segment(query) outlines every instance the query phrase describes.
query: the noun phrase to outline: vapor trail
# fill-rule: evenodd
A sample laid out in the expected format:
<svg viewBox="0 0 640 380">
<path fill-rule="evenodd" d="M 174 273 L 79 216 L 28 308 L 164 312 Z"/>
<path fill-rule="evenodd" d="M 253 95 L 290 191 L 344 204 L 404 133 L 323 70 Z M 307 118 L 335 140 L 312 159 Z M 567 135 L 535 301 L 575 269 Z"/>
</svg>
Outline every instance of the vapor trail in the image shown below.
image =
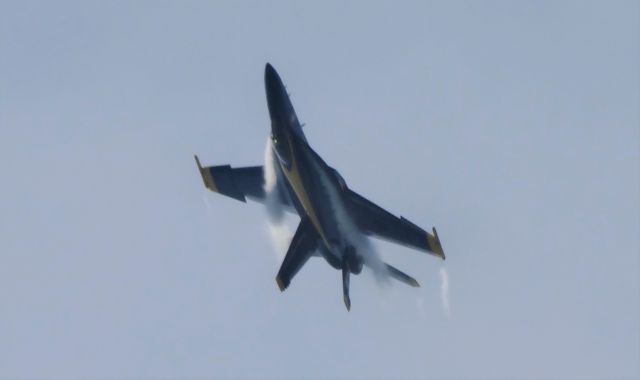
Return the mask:
<svg viewBox="0 0 640 380">
<path fill-rule="evenodd" d="M 283 260 L 293 236 L 293 232 L 284 219 L 284 210 L 280 202 L 278 191 L 278 177 L 276 169 L 272 146 L 271 139 L 267 139 L 264 156 L 264 165 L 263 169 L 265 197 L 265 204 L 268 216 L 268 232 L 274 246 L 279 261 Z"/>
<path fill-rule="evenodd" d="M 449 288 L 449 281 L 448 274 L 444 266 L 440 268 L 441 288 L 441 297 L 443 308 L 444 313 L 447 318 L 451 317 L 450 301 Z"/>
<path fill-rule="evenodd" d="M 268 232 L 273 244 L 279 263 L 283 260 L 287 250 L 291 242 L 293 235 L 293 233 L 289 226 L 284 223 L 268 222 Z"/>
<path fill-rule="evenodd" d="M 278 190 L 278 177 L 276 169 L 276 164 L 273 152 L 271 139 L 267 139 L 264 155 L 264 162 L 263 173 L 264 177 L 265 203 L 266 208 L 271 222 L 281 222 L 284 212 L 283 208 L 278 198 L 279 197 Z"/>
</svg>

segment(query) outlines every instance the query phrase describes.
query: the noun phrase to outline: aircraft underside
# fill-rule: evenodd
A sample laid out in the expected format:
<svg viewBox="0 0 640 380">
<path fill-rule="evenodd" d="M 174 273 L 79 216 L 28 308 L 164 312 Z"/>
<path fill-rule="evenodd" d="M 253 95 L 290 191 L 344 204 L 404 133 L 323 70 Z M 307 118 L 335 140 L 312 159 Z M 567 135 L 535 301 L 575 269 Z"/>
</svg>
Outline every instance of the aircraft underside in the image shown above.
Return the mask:
<svg viewBox="0 0 640 380">
<path fill-rule="evenodd" d="M 261 166 L 234 168 L 228 165 L 203 167 L 196 155 L 196 162 L 205 186 L 211 190 L 243 202 L 248 198 L 264 204 L 268 196 L 276 201 L 281 208 L 298 213 L 301 219 L 276 277 L 276 281 L 281 291 L 285 290 L 310 257 L 319 254 L 333 267 L 342 271 L 344 305 L 350 310 L 351 302 L 349 296 L 350 274 L 359 274 L 365 266 L 384 271 L 394 278 L 411 286 L 419 286 L 418 282 L 410 276 L 372 256 L 367 247 L 367 236 L 373 236 L 419 250 L 444 259 L 444 253 L 435 228 L 429 233 L 403 217 L 397 217 L 348 188 L 344 180 L 336 170 L 327 165 L 308 144 L 282 81 L 273 68 L 268 63 L 265 72 L 265 84 L 271 122 L 271 147 L 279 180 L 277 185 L 268 195 L 264 185 L 265 168 Z"/>
</svg>

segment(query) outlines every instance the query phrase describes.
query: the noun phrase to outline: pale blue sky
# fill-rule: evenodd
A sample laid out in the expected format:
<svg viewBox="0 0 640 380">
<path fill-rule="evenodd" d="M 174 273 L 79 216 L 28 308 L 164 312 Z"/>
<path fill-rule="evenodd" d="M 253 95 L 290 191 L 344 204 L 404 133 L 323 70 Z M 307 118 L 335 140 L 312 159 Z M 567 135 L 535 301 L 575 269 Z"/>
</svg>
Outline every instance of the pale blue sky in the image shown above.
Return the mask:
<svg viewBox="0 0 640 380">
<path fill-rule="evenodd" d="M 638 1 L 458 2 L 317 2 L 86 2 L 0 2 L 0 324 L 0 378 L 393 378 L 640 378 L 640 7 Z M 415 276 L 422 285 L 418 290 L 397 284 L 380 289 L 369 274 L 352 279 L 352 310 L 348 314 L 342 304 L 340 274 L 320 260 L 311 261 L 282 295 L 274 280 L 279 264 L 267 232 L 265 211 L 257 203 L 243 204 L 205 191 L 193 160 L 194 152 L 207 164 L 253 165 L 261 163 L 269 125 L 263 86 L 263 68 L 269 60 L 283 77 L 312 146 L 343 174 L 349 186 L 393 212 L 426 227 L 437 226 L 447 256 L 452 317 L 445 317 L 440 297 L 441 261 L 389 243 L 375 243 L 384 259 Z"/>
</svg>

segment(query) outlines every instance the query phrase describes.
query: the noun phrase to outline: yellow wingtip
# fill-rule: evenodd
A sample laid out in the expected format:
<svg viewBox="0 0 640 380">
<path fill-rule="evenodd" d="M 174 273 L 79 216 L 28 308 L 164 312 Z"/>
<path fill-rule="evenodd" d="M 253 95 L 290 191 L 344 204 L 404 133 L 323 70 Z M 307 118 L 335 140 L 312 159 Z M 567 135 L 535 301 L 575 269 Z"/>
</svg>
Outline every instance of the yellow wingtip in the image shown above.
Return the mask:
<svg viewBox="0 0 640 380">
<path fill-rule="evenodd" d="M 218 189 L 212 176 L 211 172 L 201 165 L 201 163 L 197 155 L 194 155 L 195 160 L 205 186 L 207 188 L 215 192 L 218 192 Z"/>
<path fill-rule="evenodd" d="M 437 256 L 438 256 L 444 260 L 446 259 L 440 240 L 435 227 L 432 227 L 433 236 L 427 233 L 427 235 L 428 241 L 433 253 Z"/>
</svg>

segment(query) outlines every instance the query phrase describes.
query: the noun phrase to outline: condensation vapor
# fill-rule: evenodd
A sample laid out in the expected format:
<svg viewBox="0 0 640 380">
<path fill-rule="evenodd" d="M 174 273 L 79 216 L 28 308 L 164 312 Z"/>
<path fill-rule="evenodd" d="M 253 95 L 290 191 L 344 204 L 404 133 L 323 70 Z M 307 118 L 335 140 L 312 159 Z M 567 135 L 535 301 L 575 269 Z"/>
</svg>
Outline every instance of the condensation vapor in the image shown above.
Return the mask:
<svg viewBox="0 0 640 380">
<path fill-rule="evenodd" d="M 451 317 L 450 299 L 449 288 L 449 277 L 445 267 L 440 267 L 441 291 L 441 299 L 444 313 L 447 318 Z"/>
<path fill-rule="evenodd" d="M 271 139 L 267 139 L 264 156 L 264 178 L 265 204 L 268 216 L 268 232 L 274 246 L 279 261 L 283 260 L 294 233 L 284 217 L 285 210 L 283 208 L 278 197 L 278 182 L 275 159 L 273 153 Z"/>
</svg>

